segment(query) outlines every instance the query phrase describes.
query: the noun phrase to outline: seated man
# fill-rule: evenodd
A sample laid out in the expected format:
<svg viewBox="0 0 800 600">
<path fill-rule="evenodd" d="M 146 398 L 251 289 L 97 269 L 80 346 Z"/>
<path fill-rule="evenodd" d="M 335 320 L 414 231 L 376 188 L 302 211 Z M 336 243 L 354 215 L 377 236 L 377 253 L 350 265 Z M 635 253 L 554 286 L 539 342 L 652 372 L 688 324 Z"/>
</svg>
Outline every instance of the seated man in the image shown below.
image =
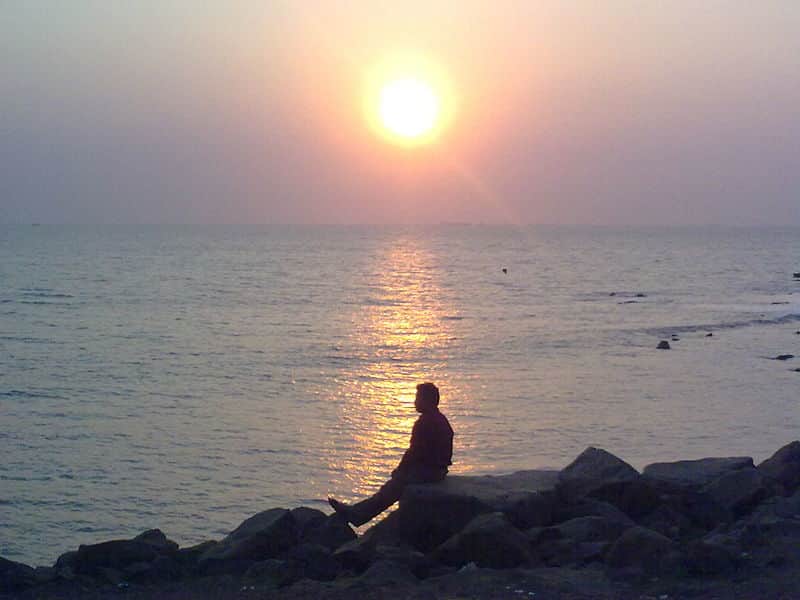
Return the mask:
<svg viewBox="0 0 800 600">
<path fill-rule="evenodd" d="M 432 383 L 422 383 L 417 386 L 415 408 L 421 414 L 413 426 L 410 444 L 398 466 L 391 474 L 391 479 L 383 485 L 375 495 L 351 506 L 329 496 L 328 501 L 337 513 L 355 526 L 359 526 L 371 520 L 399 499 L 406 485 L 413 483 L 429 483 L 443 480 L 451 464 L 452 454 L 453 431 L 447 419 L 438 409 L 439 399 L 439 389 Z"/>
</svg>

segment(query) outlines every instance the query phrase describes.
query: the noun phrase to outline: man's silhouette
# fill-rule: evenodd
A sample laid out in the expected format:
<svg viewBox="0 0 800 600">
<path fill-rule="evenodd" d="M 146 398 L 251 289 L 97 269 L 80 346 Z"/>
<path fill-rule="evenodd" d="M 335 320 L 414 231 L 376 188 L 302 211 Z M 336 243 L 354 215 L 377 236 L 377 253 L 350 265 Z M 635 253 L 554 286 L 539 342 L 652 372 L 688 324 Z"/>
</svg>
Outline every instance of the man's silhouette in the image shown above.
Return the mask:
<svg viewBox="0 0 800 600">
<path fill-rule="evenodd" d="M 432 383 L 417 384 L 415 408 L 421 414 L 413 426 L 410 444 L 396 469 L 392 472 L 391 479 L 383 485 L 375 495 L 353 505 L 348 505 L 329 496 L 328 501 L 337 513 L 354 525 L 359 526 L 369 521 L 397 501 L 408 484 L 437 482 L 445 478 L 452 458 L 453 431 L 446 417 L 439 410 L 439 389 Z"/>
</svg>

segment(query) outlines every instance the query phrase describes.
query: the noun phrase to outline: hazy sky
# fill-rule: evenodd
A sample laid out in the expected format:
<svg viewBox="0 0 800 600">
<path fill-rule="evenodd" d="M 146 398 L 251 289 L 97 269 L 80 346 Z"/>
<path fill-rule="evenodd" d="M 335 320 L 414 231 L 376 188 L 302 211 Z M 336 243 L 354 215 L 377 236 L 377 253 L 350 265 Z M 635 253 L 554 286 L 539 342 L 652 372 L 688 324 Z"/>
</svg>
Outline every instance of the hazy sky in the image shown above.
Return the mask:
<svg viewBox="0 0 800 600">
<path fill-rule="evenodd" d="M 800 224 L 800 3 L 795 0 L 547 1 L 518 0 L 272 1 L 138 0 L 134 2 L 5 0 L 0 3 L 0 222 L 84 223 L 483 222 L 633 224 Z M 459 108 L 435 144 L 409 149 L 390 145 L 367 127 L 363 104 L 365 75 L 393 53 L 419 56 L 437 67 L 450 84 Z"/>
</svg>

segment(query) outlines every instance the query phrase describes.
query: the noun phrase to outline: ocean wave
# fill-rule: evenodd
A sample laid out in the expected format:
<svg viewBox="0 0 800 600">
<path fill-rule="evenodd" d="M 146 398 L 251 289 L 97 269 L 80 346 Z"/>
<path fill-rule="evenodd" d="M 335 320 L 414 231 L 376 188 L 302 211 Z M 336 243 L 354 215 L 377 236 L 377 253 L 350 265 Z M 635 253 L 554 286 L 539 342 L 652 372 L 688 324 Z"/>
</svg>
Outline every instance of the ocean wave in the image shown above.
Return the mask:
<svg viewBox="0 0 800 600">
<path fill-rule="evenodd" d="M 792 323 L 800 321 L 800 313 L 790 313 L 770 318 L 766 317 L 761 317 L 716 323 L 678 325 L 670 327 L 665 327 L 649 328 L 641 330 L 644 333 L 659 336 L 667 336 L 673 334 L 703 332 L 710 332 L 718 330 L 728 330 L 761 325 L 776 325 Z"/>
<path fill-rule="evenodd" d="M 27 398 L 31 399 L 35 398 L 50 399 L 57 399 L 62 400 L 67 399 L 62 396 L 51 394 L 22 390 L 11 390 L 7 392 L 0 392 L 0 398 Z"/>
</svg>

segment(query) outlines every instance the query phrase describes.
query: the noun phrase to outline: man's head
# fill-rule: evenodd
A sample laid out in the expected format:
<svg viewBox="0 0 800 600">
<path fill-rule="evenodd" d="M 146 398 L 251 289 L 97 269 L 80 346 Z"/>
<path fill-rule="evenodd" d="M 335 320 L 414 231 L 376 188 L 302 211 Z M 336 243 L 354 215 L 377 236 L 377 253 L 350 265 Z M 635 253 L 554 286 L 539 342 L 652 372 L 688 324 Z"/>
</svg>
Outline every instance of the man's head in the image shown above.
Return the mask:
<svg viewBox="0 0 800 600">
<path fill-rule="evenodd" d="M 439 390 L 433 383 L 425 382 L 417 385 L 415 404 L 416 410 L 421 413 L 435 410 L 438 408 L 439 400 Z"/>
</svg>

